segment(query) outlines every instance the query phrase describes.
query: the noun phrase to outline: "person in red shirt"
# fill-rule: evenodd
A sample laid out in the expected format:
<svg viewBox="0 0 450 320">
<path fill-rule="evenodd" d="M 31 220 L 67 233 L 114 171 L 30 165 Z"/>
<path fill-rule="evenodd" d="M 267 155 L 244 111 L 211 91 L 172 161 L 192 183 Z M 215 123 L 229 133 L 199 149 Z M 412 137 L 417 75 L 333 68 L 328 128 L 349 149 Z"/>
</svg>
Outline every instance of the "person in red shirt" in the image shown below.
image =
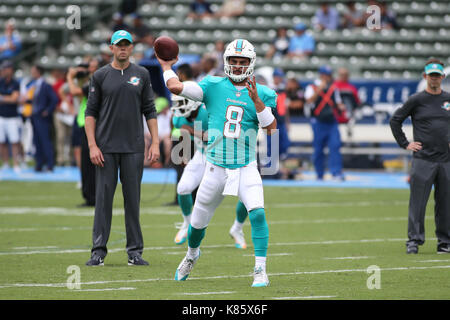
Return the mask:
<svg viewBox="0 0 450 320">
<path fill-rule="evenodd" d="M 350 77 L 348 69 L 343 67 L 338 70 L 337 75 L 337 79 L 335 82 L 335 84 L 340 93 L 343 102 L 346 107 L 347 111 L 347 116 L 350 116 L 354 111 L 361 103 L 359 98 L 357 89 L 354 85 L 349 82 L 349 77 Z"/>
</svg>

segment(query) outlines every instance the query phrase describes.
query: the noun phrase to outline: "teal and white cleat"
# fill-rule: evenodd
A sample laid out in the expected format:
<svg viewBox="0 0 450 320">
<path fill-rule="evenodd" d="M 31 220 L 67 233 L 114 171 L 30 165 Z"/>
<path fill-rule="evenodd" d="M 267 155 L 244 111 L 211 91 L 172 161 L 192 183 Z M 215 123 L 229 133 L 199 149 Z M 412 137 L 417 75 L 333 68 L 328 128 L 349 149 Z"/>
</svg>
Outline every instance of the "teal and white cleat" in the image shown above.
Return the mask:
<svg viewBox="0 0 450 320">
<path fill-rule="evenodd" d="M 254 280 L 252 286 L 253 287 L 266 287 L 270 284 L 269 283 L 268 277 L 264 269 L 260 267 L 257 268 L 255 267 L 253 275 L 254 275 Z"/>
<path fill-rule="evenodd" d="M 247 247 L 246 240 L 245 242 L 244 234 L 242 230 L 234 230 L 232 227 L 229 232 L 230 236 L 234 239 L 235 243 L 235 247 L 239 249 L 246 249 Z"/>
<path fill-rule="evenodd" d="M 174 280 L 178 281 L 185 281 L 188 277 L 193 268 L 200 256 L 200 251 L 198 255 L 195 259 L 190 259 L 186 256 L 181 262 L 176 271 Z"/>
<path fill-rule="evenodd" d="M 188 227 L 181 227 L 179 231 L 178 231 L 174 240 L 177 245 L 180 245 L 186 242 L 188 233 Z"/>
</svg>

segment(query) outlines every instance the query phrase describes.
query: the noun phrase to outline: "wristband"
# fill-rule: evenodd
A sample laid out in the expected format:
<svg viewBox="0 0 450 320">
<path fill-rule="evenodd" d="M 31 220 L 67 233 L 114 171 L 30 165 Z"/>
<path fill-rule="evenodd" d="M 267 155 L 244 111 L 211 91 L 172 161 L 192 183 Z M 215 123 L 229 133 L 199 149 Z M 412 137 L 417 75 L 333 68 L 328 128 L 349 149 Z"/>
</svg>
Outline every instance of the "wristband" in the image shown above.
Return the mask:
<svg viewBox="0 0 450 320">
<path fill-rule="evenodd" d="M 275 119 L 270 109 L 270 107 L 265 107 L 265 109 L 261 112 L 257 113 L 257 117 L 259 122 L 263 128 L 269 126 L 274 120 Z"/>
<path fill-rule="evenodd" d="M 163 75 L 164 81 L 167 87 L 167 81 L 172 78 L 177 78 L 178 80 L 178 77 L 175 72 L 171 69 L 169 70 L 164 71 Z"/>
</svg>

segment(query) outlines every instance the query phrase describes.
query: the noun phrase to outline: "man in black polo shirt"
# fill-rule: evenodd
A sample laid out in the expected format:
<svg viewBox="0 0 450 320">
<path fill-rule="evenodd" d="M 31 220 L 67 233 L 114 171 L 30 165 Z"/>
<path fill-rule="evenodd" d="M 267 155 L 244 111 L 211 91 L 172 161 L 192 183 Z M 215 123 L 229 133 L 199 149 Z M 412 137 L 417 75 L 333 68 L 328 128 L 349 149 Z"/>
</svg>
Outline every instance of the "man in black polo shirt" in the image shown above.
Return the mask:
<svg viewBox="0 0 450 320">
<path fill-rule="evenodd" d="M 1 73 L 0 76 L 0 147 L 1 159 L 3 163 L 2 168 L 8 168 L 9 152 L 7 142 L 11 145 L 12 156 L 13 160 L 14 171 L 18 172 L 20 171 L 18 158 L 20 149 L 20 131 L 22 121 L 17 110 L 19 97 L 20 86 L 18 82 L 14 77 L 14 71 L 12 62 L 5 60 L 0 66 Z"/>
<path fill-rule="evenodd" d="M 86 264 L 90 266 L 102 265 L 107 252 L 106 246 L 109 236 L 111 225 L 113 200 L 120 170 L 120 177 L 124 199 L 126 233 L 127 241 L 126 247 L 129 265 L 149 265 L 142 257 L 143 249 L 143 239 L 139 219 L 140 197 L 140 190 L 143 171 L 144 147 L 143 114 L 152 137 L 152 142 L 148 155 L 150 162 L 158 161 L 159 155 L 159 144 L 156 114 L 149 73 L 145 68 L 130 63 L 129 59 L 133 48 L 131 35 L 126 30 L 118 30 L 112 35 L 110 48 L 114 56 L 113 62 L 104 66 L 95 72 L 91 79 L 87 107 L 85 114 L 85 129 L 90 152 L 90 159 L 96 167 L 96 189 L 95 212 L 93 232 L 93 246 L 91 252 L 91 258 Z"/>
<path fill-rule="evenodd" d="M 441 89 L 441 83 L 444 78 L 443 63 L 436 59 L 429 59 L 426 64 L 423 77 L 428 81 L 426 89 L 411 96 L 401 108 L 397 109 L 390 121 L 392 132 L 398 144 L 403 148 L 413 151 L 413 156 L 411 173 L 409 211 L 407 253 L 418 254 L 418 245 L 422 245 L 425 241 L 424 219 L 428 199 L 433 185 L 435 189 L 435 215 L 437 246 L 437 253 L 450 253 L 450 132 L 450 94 Z M 409 143 L 402 129 L 402 122 L 411 115 L 413 130 L 413 141 Z"/>
</svg>

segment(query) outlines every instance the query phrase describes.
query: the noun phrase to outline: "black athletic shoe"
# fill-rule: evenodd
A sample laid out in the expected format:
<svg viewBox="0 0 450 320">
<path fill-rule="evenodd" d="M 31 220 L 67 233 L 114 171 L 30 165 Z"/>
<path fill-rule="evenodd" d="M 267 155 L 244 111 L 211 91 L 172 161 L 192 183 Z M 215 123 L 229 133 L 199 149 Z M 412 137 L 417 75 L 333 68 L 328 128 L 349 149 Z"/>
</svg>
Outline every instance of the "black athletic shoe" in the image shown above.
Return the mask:
<svg viewBox="0 0 450 320">
<path fill-rule="evenodd" d="M 442 244 L 438 245 L 437 249 L 437 253 L 439 254 L 450 253 L 450 245 L 448 244 Z"/>
<path fill-rule="evenodd" d="M 416 244 L 408 244 L 407 247 L 407 254 L 417 254 L 418 252 L 418 245 Z"/>
<path fill-rule="evenodd" d="M 145 265 L 149 265 L 149 263 L 143 259 L 140 255 L 135 255 L 137 256 L 129 257 L 128 260 L 128 265 L 134 265 L 138 266 Z"/>
<path fill-rule="evenodd" d="M 104 259 L 101 257 L 95 254 L 90 258 L 90 259 L 87 263 L 86 261 L 86 266 L 103 266 L 104 264 Z"/>
</svg>

